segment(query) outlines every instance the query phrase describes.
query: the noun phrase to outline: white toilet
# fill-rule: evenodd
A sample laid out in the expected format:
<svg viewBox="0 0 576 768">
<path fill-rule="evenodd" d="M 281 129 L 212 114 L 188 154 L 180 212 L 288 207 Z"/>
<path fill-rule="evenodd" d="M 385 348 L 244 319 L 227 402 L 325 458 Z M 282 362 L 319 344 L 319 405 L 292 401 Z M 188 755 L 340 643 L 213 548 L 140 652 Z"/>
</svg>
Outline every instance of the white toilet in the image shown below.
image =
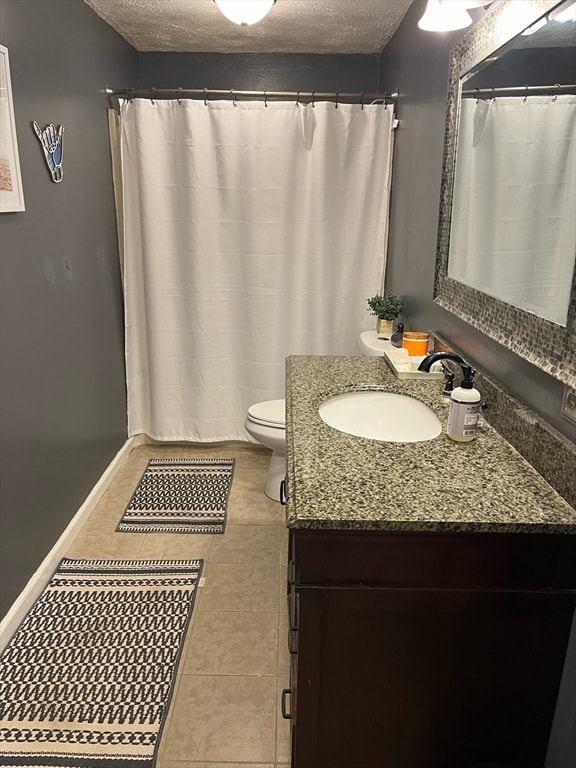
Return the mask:
<svg viewBox="0 0 576 768">
<path fill-rule="evenodd" d="M 268 497 L 277 502 L 281 502 L 281 483 L 285 480 L 286 466 L 286 448 L 285 399 L 258 402 L 249 407 L 244 426 L 247 432 L 259 443 L 273 450 L 265 487 L 265 492 Z M 379 340 L 376 331 L 366 331 L 360 334 L 359 343 L 359 351 L 364 356 L 382 356 L 383 350 L 392 348 L 391 342 Z"/>
<path fill-rule="evenodd" d="M 362 356 L 382 356 L 385 349 L 386 350 L 394 349 L 394 348 L 390 341 L 379 338 L 380 335 L 374 330 L 361 332 L 359 339 L 359 350 Z"/>
<path fill-rule="evenodd" d="M 285 399 L 280 399 L 256 403 L 250 406 L 244 424 L 246 430 L 255 440 L 273 451 L 268 472 L 265 488 L 265 492 L 268 497 L 277 502 L 281 501 L 280 489 L 286 473 L 286 461 L 285 457 L 286 449 Z"/>
</svg>

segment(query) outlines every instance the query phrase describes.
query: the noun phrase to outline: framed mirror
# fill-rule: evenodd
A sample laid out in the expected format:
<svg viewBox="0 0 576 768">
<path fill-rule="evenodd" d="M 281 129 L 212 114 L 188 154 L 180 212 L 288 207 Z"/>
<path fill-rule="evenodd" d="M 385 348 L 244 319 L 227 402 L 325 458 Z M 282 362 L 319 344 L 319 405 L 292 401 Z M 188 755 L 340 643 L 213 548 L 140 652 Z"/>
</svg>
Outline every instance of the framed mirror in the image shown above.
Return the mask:
<svg viewBox="0 0 576 768">
<path fill-rule="evenodd" d="M 570 116 L 560 138 L 538 135 L 537 145 L 532 144 L 504 174 L 505 191 L 496 190 L 497 168 L 516 153 L 507 146 L 495 148 L 507 134 L 515 137 L 521 132 L 494 121 L 506 99 L 531 108 L 538 102 L 542 109 L 576 103 L 576 24 L 571 13 L 572 0 L 499 0 L 451 52 L 434 297 L 434 301 L 539 368 L 571 386 L 576 386 L 576 231 L 574 199 L 576 180 L 576 122 Z M 481 173 L 469 166 L 468 142 L 486 153 L 490 138 L 490 155 L 480 163 Z M 540 158 L 539 188 L 525 178 L 527 156 Z M 551 146 L 563 144 L 558 166 L 565 176 L 560 180 L 552 177 Z M 470 179 L 483 175 L 484 197 L 481 201 L 471 189 Z M 550 126 L 558 126 L 560 110 L 542 122 Z M 548 223 L 534 222 L 544 208 Z M 543 234 L 548 225 L 553 243 L 549 243 Z M 520 117 L 521 122 L 532 125 L 525 111 Z M 559 197 L 548 196 L 551 189 L 562 191 Z M 568 205 L 562 214 L 559 200 Z M 573 106 L 565 109 L 575 115 Z M 480 107 L 474 115 L 474 104 Z"/>
</svg>

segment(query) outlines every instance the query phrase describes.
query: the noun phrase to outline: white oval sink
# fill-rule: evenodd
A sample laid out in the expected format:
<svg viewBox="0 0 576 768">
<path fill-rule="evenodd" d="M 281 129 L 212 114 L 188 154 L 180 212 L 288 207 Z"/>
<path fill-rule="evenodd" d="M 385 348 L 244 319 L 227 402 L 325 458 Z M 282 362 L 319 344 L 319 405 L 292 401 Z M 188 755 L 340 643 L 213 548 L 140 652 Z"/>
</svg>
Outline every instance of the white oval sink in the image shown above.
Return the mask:
<svg viewBox="0 0 576 768">
<path fill-rule="evenodd" d="M 363 391 L 347 393 L 330 398 L 322 403 L 319 409 L 319 415 L 326 424 L 342 432 L 356 436 L 382 441 L 407 443 L 431 440 L 438 436 L 442 430 L 441 422 L 433 412 L 420 401 L 411 397 L 386 392 Z"/>
</svg>

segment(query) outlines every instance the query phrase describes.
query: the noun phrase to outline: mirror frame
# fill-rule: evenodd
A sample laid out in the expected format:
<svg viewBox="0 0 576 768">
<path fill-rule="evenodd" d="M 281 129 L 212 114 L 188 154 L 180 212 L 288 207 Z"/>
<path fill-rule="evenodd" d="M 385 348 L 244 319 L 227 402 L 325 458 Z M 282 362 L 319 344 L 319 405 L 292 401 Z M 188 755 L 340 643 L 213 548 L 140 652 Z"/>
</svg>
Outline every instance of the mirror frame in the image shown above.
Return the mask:
<svg viewBox="0 0 576 768">
<path fill-rule="evenodd" d="M 566 328 L 453 280 L 447 276 L 453 191 L 461 85 L 461 78 L 530 25 L 561 3 L 560 0 L 523 0 L 521 17 L 517 12 L 519 4 L 511 0 L 500 0 L 461 40 L 450 52 L 450 61 L 438 235 L 434 293 L 435 302 L 529 362 L 570 386 L 576 386 L 576 268 L 573 276 Z"/>
</svg>

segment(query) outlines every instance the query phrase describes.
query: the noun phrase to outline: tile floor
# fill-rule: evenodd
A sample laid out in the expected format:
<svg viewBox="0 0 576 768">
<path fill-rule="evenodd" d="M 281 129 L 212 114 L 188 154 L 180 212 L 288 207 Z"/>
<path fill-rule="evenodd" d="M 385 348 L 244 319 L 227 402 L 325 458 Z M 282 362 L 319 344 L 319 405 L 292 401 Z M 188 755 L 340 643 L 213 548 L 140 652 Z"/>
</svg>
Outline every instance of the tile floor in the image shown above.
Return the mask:
<svg viewBox="0 0 576 768">
<path fill-rule="evenodd" d="M 157 768 L 290 768 L 289 724 L 280 714 L 280 691 L 288 685 L 289 655 L 287 648 L 287 625 L 285 589 L 288 538 L 283 507 L 267 498 L 263 491 L 270 454 L 266 449 L 247 443 L 224 443 L 207 445 L 146 445 L 135 448 L 66 553 L 67 557 L 157 559 L 203 558 L 205 583 L 197 595 L 169 713 L 160 746 Z M 236 459 L 225 534 L 221 535 L 115 533 L 116 526 L 150 458 L 222 457 Z"/>
</svg>

